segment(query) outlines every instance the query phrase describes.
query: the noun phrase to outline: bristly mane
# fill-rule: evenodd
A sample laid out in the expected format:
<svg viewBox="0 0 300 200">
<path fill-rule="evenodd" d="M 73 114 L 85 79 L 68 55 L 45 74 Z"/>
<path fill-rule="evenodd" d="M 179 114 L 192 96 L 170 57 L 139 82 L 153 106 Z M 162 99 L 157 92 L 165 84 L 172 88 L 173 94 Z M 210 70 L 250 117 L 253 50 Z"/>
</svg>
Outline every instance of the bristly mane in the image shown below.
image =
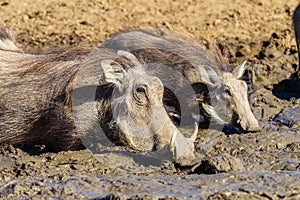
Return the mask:
<svg viewBox="0 0 300 200">
<path fill-rule="evenodd" d="M 197 40 L 200 46 L 201 46 L 206 49 L 207 49 L 207 51 L 214 60 L 216 64 L 220 69 L 221 70 L 225 72 L 232 72 L 233 68 L 233 67 L 229 62 L 228 57 L 228 53 L 225 49 L 225 55 L 222 53 L 216 41 L 207 39 L 208 38 L 202 37 L 200 36 Z"/>
<path fill-rule="evenodd" d="M 48 70 L 51 68 L 51 64 L 56 63 L 72 61 L 76 60 L 79 61 L 84 59 L 85 57 L 90 51 L 89 49 L 85 49 L 78 47 L 63 47 L 61 48 L 57 48 L 46 51 L 46 53 L 40 52 L 32 53 L 33 55 L 40 56 L 40 54 L 43 58 L 38 60 L 34 62 L 29 66 L 27 66 L 27 68 L 23 73 L 23 75 L 30 73 L 35 73 L 39 71 Z"/>
</svg>

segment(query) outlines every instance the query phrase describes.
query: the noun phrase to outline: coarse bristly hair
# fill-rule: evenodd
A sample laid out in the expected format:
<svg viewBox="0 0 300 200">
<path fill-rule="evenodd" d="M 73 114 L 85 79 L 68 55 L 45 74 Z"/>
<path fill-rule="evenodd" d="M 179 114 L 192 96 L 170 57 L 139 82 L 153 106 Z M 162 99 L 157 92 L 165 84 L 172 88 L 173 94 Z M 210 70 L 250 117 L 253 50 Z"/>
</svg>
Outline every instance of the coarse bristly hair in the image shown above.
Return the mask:
<svg viewBox="0 0 300 200">
<path fill-rule="evenodd" d="M 62 134 L 67 133 L 71 135 L 64 140 L 57 140 L 57 145 L 73 146 L 75 141 L 72 137 L 72 124 L 66 111 L 69 103 L 69 91 L 73 82 L 80 63 L 87 51 L 82 49 L 69 47 L 44 54 L 28 54 L 24 53 L 0 50 L 0 80 L 1 84 L 0 94 L 1 98 L 0 105 L 0 143 L 22 144 L 26 144 L 37 141 L 47 143 L 54 142 Z M 57 116 L 58 120 L 54 120 Z"/>
<path fill-rule="evenodd" d="M 127 30 L 114 35 L 108 41 L 104 42 L 103 46 L 110 48 L 127 50 L 136 55 L 140 60 L 143 59 L 147 62 L 151 63 L 156 62 L 172 67 L 180 72 L 189 79 L 191 83 L 204 81 L 208 83 L 215 84 L 223 72 L 232 72 L 234 68 L 228 61 L 227 57 L 222 55 L 221 51 L 217 44 L 214 40 L 210 40 L 204 37 L 195 38 L 189 34 L 183 34 L 169 30 L 151 29 L 135 29 L 133 30 Z"/>
</svg>

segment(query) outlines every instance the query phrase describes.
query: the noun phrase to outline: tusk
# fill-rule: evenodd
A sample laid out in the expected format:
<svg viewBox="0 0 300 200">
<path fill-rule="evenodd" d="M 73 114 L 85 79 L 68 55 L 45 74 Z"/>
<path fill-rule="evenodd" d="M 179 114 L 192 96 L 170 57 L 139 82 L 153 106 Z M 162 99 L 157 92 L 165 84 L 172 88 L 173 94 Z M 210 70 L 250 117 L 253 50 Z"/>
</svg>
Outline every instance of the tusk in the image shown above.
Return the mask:
<svg viewBox="0 0 300 200">
<path fill-rule="evenodd" d="M 227 124 L 227 122 L 226 122 L 218 116 L 218 115 L 213 107 L 209 105 L 202 103 L 202 106 L 207 113 L 210 114 L 211 118 L 217 122 L 217 123 L 222 124 Z"/>
<path fill-rule="evenodd" d="M 242 64 L 241 65 L 242 69 L 243 67 L 244 69 L 247 62 L 247 60 L 244 60 Z"/>
<path fill-rule="evenodd" d="M 246 59 L 241 65 L 236 68 L 235 69 L 232 73 L 235 74 L 236 78 L 239 79 L 242 77 L 246 69 L 246 65 L 247 61 Z"/>
<path fill-rule="evenodd" d="M 128 134 L 125 132 L 121 130 L 120 131 L 121 133 L 124 137 L 130 148 L 132 148 L 134 150 L 140 150 L 137 146 L 133 141 L 133 138 L 130 137 L 129 134 Z"/>
<path fill-rule="evenodd" d="M 190 138 L 193 142 L 196 140 L 198 132 L 198 125 L 195 121 L 194 125 L 194 129 L 192 134 Z"/>
<path fill-rule="evenodd" d="M 176 150 L 175 152 L 176 146 L 175 141 L 178 133 L 177 133 L 176 129 L 173 133 L 170 144 L 170 151 L 172 154 L 173 158 L 177 157 L 176 156 Z"/>
<path fill-rule="evenodd" d="M 192 155 L 193 155 L 194 158 L 194 153 L 195 149 L 194 142 L 197 136 L 198 132 L 198 124 L 196 123 L 194 123 L 194 128 L 192 136 L 190 137 L 189 138 L 184 136 L 181 132 L 175 131 L 174 131 L 172 136 L 170 145 L 169 146 L 172 157 L 176 162 L 186 158 Z"/>
</svg>

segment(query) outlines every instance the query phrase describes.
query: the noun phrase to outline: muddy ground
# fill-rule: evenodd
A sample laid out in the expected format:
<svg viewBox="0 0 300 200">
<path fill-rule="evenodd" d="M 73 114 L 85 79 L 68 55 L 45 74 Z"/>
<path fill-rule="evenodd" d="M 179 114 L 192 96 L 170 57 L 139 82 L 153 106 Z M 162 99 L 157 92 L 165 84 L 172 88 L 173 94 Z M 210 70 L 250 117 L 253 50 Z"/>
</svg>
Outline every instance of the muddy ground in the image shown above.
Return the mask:
<svg viewBox="0 0 300 200">
<path fill-rule="evenodd" d="M 293 0 L 280 1 L 264 0 L 218 0 L 200 1 L 195 0 L 173 1 L 169 0 L 159 1 L 122 0 L 108 1 L 73 1 L 51 0 L 47 1 L 11 0 L 0 0 L 0 20 L 10 26 L 15 33 L 18 45 L 24 49 L 34 49 L 66 45 L 76 45 L 92 47 L 102 42 L 112 34 L 125 29 L 137 27 L 162 27 L 191 33 L 195 36 L 205 35 L 229 49 L 229 58 L 232 63 L 238 64 L 248 59 L 248 72 L 245 77 L 249 87 L 249 95 L 252 108 L 263 129 L 259 133 L 236 134 L 227 135 L 218 131 L 202 131 L 196 144 L 199 160 L 197 165 L 190 167 L 181 167 L 168 162 L 155 166 L 141 165 L 131 158 L 123 155 L 106 154 L 96 157 L 86 150 L 55 153 L 44 153 L 40 155 L 32 155 L 11 146 L 1 146 L 0 151 L 0 199 L 7 199 L 75 199 L 124 199 L 128 198 L 137 199 L 167 198 L 172 199 L 200 199 L 300 199 L 300 82 L 298 70 L 297 52 L 292 23 L 293 12 L 299 1 Z"/>
</svg>

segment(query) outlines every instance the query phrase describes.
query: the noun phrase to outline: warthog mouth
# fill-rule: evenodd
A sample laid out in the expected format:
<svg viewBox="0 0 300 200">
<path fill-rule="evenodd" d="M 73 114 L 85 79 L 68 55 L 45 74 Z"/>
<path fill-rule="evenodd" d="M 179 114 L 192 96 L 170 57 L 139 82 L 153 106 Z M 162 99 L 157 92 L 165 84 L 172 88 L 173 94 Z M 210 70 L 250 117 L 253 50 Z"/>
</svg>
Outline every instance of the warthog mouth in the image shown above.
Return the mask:
<svg viewBox="0 0 300 200">
<path fill-rule="evenodd" d="M 245 133 L 258 132 L 259 130 L 259 128 L 258 124 L 254 126 L 254 125 L 249 126 L 248 124 L 241 119 L 239 118 L 237 113 L 234 113 L 234 114 L 232 118 L 232 125 L 237 129 L 238 129 L 240 133 Z"/>
</svg>

